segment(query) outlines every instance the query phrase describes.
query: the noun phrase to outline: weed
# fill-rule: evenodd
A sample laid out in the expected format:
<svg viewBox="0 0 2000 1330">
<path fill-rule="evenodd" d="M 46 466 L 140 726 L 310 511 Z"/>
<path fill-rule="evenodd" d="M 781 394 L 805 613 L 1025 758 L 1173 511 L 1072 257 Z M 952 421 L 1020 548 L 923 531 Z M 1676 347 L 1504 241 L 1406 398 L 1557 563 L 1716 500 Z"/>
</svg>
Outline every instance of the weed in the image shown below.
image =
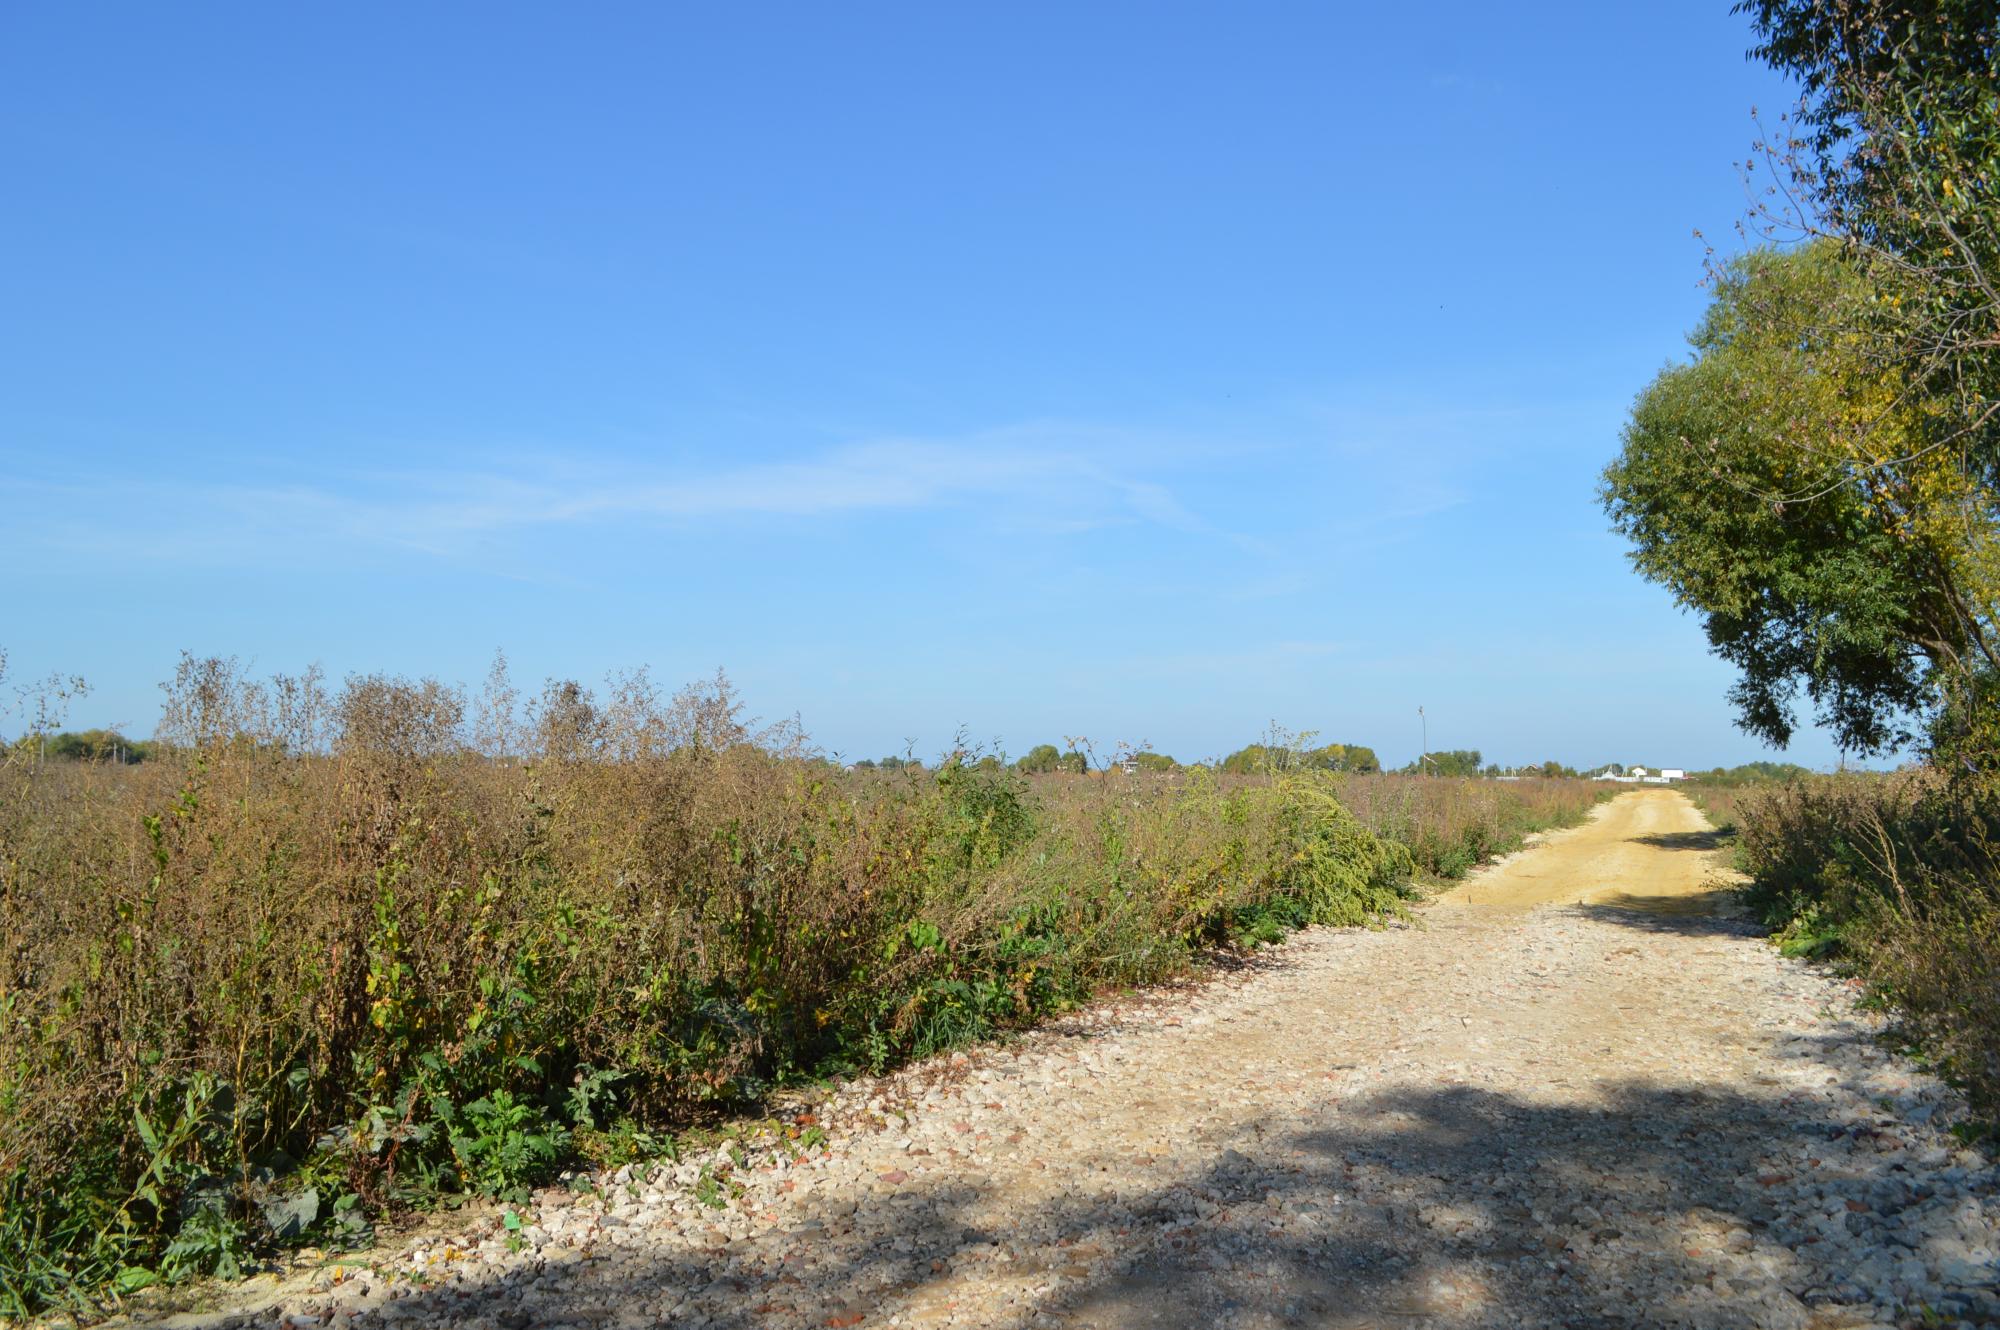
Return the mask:
<svg viewBox="0 0 2000 1330">
<path fill-rule="evenodd" d="M 1417 875 L 1456 871 L 1534 826 L 1580 815 L 1595 795 L 1579 782 L 1481 782 L 1299 771 L 1230 777 L 1202 771 L 1036 776 L 965 758 L 853 772 L 810 751 L 794 725 L 757 731 L 722 678 L 663 701 L 642 674 L 617 677 L 604 692 L 554 680 L 522 714 L 501 671 L 475 701 L 435 681 L 366 676 L 329 689 L 314 675 L 258 683 L 228 661 L 184 659 L 157 742 L 139 765 L 58 761 L 0 768 L 0 1316 L 199 1269 L 224 1270 L 276 1242 L 362 1243 L 375 1214 L 477 1194 L 517 1199 L 574 1157 L 615 1164 L 676 1155 L 673 1129 L 741 1107 L 774 1089 L 959 1046 L 1047 1018 L 1103 989 L 1173 975 L 1214 943 L 1263 944 L 1307 923 L 1367 923 L 1402 909 Z M 710 1170 L 696 1186 L 705 1205 L 723 1202 L 733 1184 Z"/>
<path fill-rule="evenodd" d="M 194 1207 L 182 1219 L 173 1237 L 160 1255 L 160 1275 L 173 1282 L 196 1275 L 215 1275 L 231 1280 L 241 1276 L 248 1251 L 248 1229 L 227 1212 L 226 1201 L 213 1197 Z"/>
<path fill-rule="evenodd" d="M 530 1184 L 545 1175 L 567 1146 L 568 1132 L 534 1104 L 516 1098 L 511 1092 L 501 1088 L 455 1111 L 446 1108 L 439 1116 L 448 1123 L 450 1146 L 463 1180 L 470 1188 L 490 1196 L 523 1199 Z"/>
<path fill-rule="evenodd" d="M 1932 772 L 1912 771 L 1890 775 L 1851 774 L 1795 780 L 1737 794 L 1731 810 L 1737 824 L 1739 858 L 1752 880 L 1745 897 L 1767 922 L 1785 954 L 1838 959 L 1866 983 L 1865 1001 L 1897 1016 L 1903 1036 L 1948 1079 L 1964 1086 L 1982 1117 L 2000 1107 L 2000 795 L 1953 786 Z"/>
</svg>

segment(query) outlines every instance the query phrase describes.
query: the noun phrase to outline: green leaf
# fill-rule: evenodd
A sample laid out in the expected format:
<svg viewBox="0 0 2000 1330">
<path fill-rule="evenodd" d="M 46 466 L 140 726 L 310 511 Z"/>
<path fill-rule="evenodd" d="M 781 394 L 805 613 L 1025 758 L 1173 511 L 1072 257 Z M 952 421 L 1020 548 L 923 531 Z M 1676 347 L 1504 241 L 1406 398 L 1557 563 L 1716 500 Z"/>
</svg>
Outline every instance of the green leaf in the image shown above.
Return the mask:
<svg viewBox="0 0 2000 1330">
<path fill-rule="evenodd" d="M 157 1156 L 160 1152 L 159 1138 L 154 1128 L 142 1111 L 135 1107 L 133 1114 L 136 1131 L 149 1154 Z"/>
</svg>

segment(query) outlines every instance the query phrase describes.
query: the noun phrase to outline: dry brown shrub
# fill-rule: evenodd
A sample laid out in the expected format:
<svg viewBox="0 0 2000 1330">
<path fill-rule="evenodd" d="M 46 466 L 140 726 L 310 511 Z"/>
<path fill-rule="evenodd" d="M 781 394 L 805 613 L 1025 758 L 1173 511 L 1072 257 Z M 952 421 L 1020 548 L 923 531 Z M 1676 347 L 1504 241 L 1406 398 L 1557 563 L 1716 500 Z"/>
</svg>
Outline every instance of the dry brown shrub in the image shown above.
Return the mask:
<svg viewBox="0 0 2000 1330">
<path fill-rule="evenodd" d="M 132 1188 L 159 1159 L 132 1126 L 137 1115 L 165 1122 L 201 1086 L 204 1118 L 171 1159 L 174 1186 L 278 1158 L 336 1160 L 358 1194 L 388 1204 L 417 1185 L 475 1185 L 453 1116 L 495 1093 L 522 1098 L 559 1133 L 574 1125 L 569 1093 L 590 1070 L 616 1073 L 616 1102 L 594 1110 L 668 1125 L 737 1104 L 785 1078 L 916 1055 L 1060 1009 L 1103 987 L 1169 975 L 1216 941 L 1261 939 L 1313 920 L 1357 921 L 1394 906 L 1410 865 L 1333 801 L 1350 796 L 1389 834 L 1492 847 L 1523 819 L 1567 807 L 1571 796 L 1386 778 L 1025 777 L 958 758 L 931 769 L 852 773 L 815 755 L 795 721 L 758 727 L 723 676 L 664 698 L 643 673 L 615 676 L 604 691 L 553 680 L 524 708 L 500 661 L 475 700 L 435 680 L 361 674 L 330 688 L 317 673 L 259 682 L 228 660 L 187 656 L 168 687 L 160 757 L 134 767 L 62 762 L 0 770 L 0 1045 L 0 1237 L 45 1245 L 72 1280 L 150 1259 L 177 1221 L 173 1198 L 137 1205 Z"/>
<path fill-rule="evenodd" d="M 1737 802 L 1740 858 L 1753 879 L 1749 898 L 1778 932 L 1782 944 L 1793 953 L 1837 957 L 1854 968 L 1898 1015 L 1911 1041 L 1965 1086 L 1989 1121 L 2000 1114 L 2000 800 L 1979 786 L 1951 782 L 1922 768 L 1886 775 L 1855 773 L 1799 780 L 1746 793 Z"/>
</svg>

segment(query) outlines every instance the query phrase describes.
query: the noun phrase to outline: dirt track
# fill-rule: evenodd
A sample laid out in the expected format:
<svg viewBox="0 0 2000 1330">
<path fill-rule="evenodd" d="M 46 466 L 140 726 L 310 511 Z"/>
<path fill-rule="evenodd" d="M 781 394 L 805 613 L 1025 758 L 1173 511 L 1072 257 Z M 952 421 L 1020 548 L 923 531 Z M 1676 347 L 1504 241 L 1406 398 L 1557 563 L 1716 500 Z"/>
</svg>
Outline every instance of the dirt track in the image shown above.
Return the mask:
<svg viewBox="0 0 2000 1330">
<path fill-rule="evenodd" d="M 1734 879 L 1718 862 L 1719 838 L 1691 801 L 1670 789 L 1644 788 L 1622 793 L 1586 825 L 1551 839 L 1530 853 L 1516 855 L 1438 899 L 1446 915 L 1459 906 L 1503 911 L 1559 904 L 1605 905 L 1680 914 L 1709 912 L 1718 904 L 1716 889 Z"/>
<path fill-rule="evenodd" d="M 1992 1291 L 2000 1180 L 1938 1128 L 1952 1106 L 1942 1089 L 1878 1048 L 1846 985 L 1776 955 L 1747 926 L 1711 911 L 1719 868 L 1703 821 L 1677 792 L 1626 792 L 1589 822 L 1476 877 L 1426 911 L 1418 927 L 1310 932 L 1208 986 L 1115 1001 L 1015 1044 L 848 1088 L 819 1109 L 831 1151 L 796 1163 L 769 1152 L 736 1169 L 744 1193 L 721 1211 L 695 1202 L 702 1159 L 643 1178 L 606 1177 L 603 1198 L 548 1192 L 514 1253 L 492 1218 L 424 1243 L 333 1289 L 244 1291 L 235 1305 L 376 1321 L 495 1325 L 804 1327 L 903 1324 L 1126 1326 L 1854 1326 L 1914 1318 L 1926 1303 L 1951 1323 L 2000 1316 Z"/>
</svg>

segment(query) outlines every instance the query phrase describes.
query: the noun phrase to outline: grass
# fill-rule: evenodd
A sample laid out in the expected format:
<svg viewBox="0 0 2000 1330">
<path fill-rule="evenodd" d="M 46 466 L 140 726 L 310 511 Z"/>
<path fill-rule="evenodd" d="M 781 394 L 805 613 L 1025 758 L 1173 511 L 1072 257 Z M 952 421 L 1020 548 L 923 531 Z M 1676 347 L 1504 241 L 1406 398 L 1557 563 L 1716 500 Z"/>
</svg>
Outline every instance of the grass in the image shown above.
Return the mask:
<svg viewBox="0 0 2000 1330">
<path fill-rule="evenodd" d="M 244 1269 L 274 1245 L 359 1245 L 379 1216 L 469 1193 L 515 1201 L 567 1161 L 670 1153 L 674 1131 L 748 1107 L 776 1086 L 886 1066 L 1033 1022 L 1102 990 L 1185 971 L 1209 947 L 1267 942 L 1308 923 L 1368 923 L 1403 911 L 1420 874 L 1455 875 L 1532 827 L 1578 818 L 1597 795 L 1582 783 L 1454 781 L 1298 773 L 1262 780 L 1203 773 L 1032 777 L 957 758 L 932 769 L 853 772 L 815 756 L 793 727 L 752 733 L 723 680 L 663 699 L 641 674 L 617 679 L 605 694 L 554 683 L 523 709 L 497 675 L 479 700 L 429 680 L 245 680 L 226 662 L 188 660 L 172 686 L 158 751 L 143 765 L 17 762 L 0 774 L 0 1315 L 65 1304 L 82 1309 L 158 1281 Z"/>
<path fill-rule="evenodd" d="M 1469 779 L 1429 779 L 1395 775 L 1350 776 L 1341 787 L 1341 799 L 1374 833 L 1407 846 L 1420 873 L 1436 879 L 1455 880 L 1492 857 L 1518 849 L 1530 833 L 1580 823 L 1592 808 L 1624 787 L 1609 787 L 1579 779 L 1533 778 L 1505 782 Z"/>
<path fill-rule="evenodd" d="M 1896 773 L 1822 776 L 1730 792 L 1721 812 L 1735 825 L 1740 866 L 1753 878 L 1747 895 L 1786 953 L 1835 960 L 1866 981 L 1871 999 L 1895 1014 L 1911 1047 L 1967 1092 L 1978 1118 L 1989 1125 L 2000 1118 L 2000 795 L 1951 783 L 1933 771 L 1914 770 Z"/>
<path fill-rule="evenodd" d="M 1708 774 L 1699 775 L 1678 787 L 1693 800 L 1725 841 L 1733 842 L 1742 824 L 1744 805 L 1795 780 L 1810 778 L 1811 773 L 1802 768 L 1782 774 L 1769 776 L 1753 774 L 1743 776 Z"/>
</svg>

